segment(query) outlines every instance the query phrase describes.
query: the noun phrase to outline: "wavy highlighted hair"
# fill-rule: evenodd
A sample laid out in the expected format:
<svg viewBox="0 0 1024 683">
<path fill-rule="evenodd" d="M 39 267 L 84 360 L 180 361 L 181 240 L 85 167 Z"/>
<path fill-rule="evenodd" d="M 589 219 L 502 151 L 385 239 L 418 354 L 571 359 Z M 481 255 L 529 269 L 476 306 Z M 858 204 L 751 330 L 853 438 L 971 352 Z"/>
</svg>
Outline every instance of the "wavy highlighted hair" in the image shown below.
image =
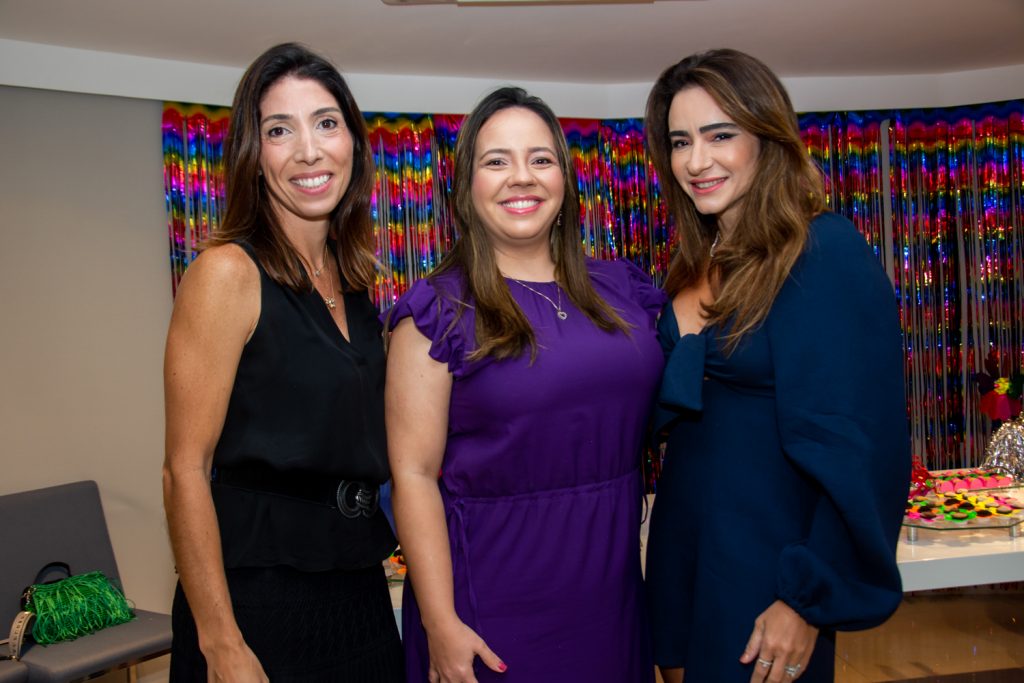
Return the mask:
<svg viewBox="0 0 1024 683">
<path fill-rule="evenodd" d="M 715 273 L 716 300 L 703 308 L 709 324 L 717 324 L 725 328 L 726 351 L 734 350 L 744 335 L 763 323 L 790 270 L 805 247 L 810 220 L 825 209 L 822 178 L 800 137 L 797 118 L 787 92 L 773 72 L 758 59 L 733 49 L 717 49 L 689 56 L 664 70 L 650 92 L 645 115 L 646 142 L 677 229 L 678 243 L 664 286 L 670 296 L 699 283 L 708 273 Z M 710 248 L 718 232 L 717 215 L 701 215 L 688 195 L 674 179 L 667 117 L 675 95 L 687 88 L 703 88 L 734 123 L 758 138 L 760 147 L 756 171 L 743 201 L 735 228 L 711 257 Z"/>
</svg>

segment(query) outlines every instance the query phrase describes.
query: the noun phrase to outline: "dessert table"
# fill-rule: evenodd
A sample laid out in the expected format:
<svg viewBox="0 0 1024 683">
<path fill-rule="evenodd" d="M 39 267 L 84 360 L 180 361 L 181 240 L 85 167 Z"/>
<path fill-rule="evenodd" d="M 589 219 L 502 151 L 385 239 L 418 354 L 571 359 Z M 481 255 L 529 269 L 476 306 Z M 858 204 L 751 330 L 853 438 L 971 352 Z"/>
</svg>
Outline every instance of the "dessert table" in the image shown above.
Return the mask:
<svg viewBox="0 0 1024 683">
<path fill-rule="evenodd" d="M 905 591 L 911 591 L 1018 581 L 1024 581 L 1024 536 L 1011 537 L 1006 528 L 947 530 L 933 530 L 919 529 L 913 543 L 907 542 L 907 528 L 903 528 L 897 550 L 897 559 Z"/>
</svg>

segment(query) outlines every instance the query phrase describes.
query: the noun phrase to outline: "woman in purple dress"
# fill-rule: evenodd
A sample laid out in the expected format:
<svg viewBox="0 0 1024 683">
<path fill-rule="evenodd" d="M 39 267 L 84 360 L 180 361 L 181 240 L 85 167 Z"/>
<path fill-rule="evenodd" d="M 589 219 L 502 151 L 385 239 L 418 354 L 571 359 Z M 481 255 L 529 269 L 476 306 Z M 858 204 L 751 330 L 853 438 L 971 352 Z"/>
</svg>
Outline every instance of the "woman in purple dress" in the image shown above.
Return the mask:
<svg viewBox="0 0 1024 683">
<path fill-rule="evenodd" d="M 638 531 L 642 497 L 639 450 L 663 361 L 653 324 L 664 297 L 635 266 L 587 259 L 581 251 L 576 184 L 561 127 L 548 106 L 517 88 L 503 88 L 486 97 L 462 124 L 455 150 L 454 211 L 461 235 L 452 252 L 430 277 L 415 284 L 392 310 L 386 396 L 386 416 L 396 521 L 410 573 L 402 608 L 409 681 L 472 682 L 614 681 L 618 683 L 649 682 L 654 678 L 643 612 Z"/>
</svg>

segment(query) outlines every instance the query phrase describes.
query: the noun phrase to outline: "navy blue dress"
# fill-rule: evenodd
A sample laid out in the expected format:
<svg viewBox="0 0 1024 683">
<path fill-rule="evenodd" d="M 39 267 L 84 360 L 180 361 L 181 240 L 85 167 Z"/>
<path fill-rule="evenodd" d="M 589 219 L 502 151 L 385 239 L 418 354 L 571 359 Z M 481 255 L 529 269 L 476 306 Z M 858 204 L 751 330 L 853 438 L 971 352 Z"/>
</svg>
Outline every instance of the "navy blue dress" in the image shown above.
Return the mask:
<svg viewBox="0 0 1024 683">
<path fill-rule="evenodd" d="M 647 558 L 647 576 L 656 664 L 686 668 L 686 683 L 748 683 L 753 667 L 739 662 L 757 616 L 779 598 L 822 632 L 801 682 L 833 681 L 834 631 L 869 628 L 883 622 L 897 607 L 903 593 L 894 554 L 908 488 L 910 462 L 900 326 L 892 287 L 861 235 L 846 218 L 826 213 L 812 221 L 807 247 L 794 266 L 764 323 L 727 357 L 713 327 L 682 339 L 670 304 L 659 322 L 659 338 L 668 359 L 657 408 L 656 429 L 669 441 L 652 515 Z"/>
</svg>

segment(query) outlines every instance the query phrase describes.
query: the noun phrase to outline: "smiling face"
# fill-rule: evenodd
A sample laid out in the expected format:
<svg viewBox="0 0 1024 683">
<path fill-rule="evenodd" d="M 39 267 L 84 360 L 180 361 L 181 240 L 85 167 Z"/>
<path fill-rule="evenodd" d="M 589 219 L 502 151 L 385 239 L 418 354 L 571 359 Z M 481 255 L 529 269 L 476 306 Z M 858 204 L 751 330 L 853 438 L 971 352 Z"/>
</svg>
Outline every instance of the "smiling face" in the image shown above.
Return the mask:
<svg viewBox="0 0 1024 683">
<path fill-rule="evenodd" d="M 547 248 L 551 229 L 564 199 L 564 178 L 558 162 L 555 142 L 551 131 L 540 117 L 528 109 L 513 107 L 498 111 L 481 126 L 475 145 L 471 195 L 474 208 L 497 251 L 517 251 Z"/>
<path fill-rule="evenodd" d="M 268 88 L 260 102 L 260 145 L 259 166 L 277 216 L 285 227 L 307 222 L 325 223 L 344 195 L 352 176 L 353 160 L 353 141 L 338 104 L 334 97 L 317 81 L 286 76 Z"/>
<path fill-rule="evenodd" d="M 719 227 L 727 232 L 735 225 L 742 202 L 756 174 L 760 145 L 757 137 L 741 128 L 724 113 L 712 97 L 702 87 L 686 87 L 674 95 L 668 114 L 668 128 L 671 151 L 670 161 L 674 177 L 702 215 L 717 215 Z"/>
</svg>

